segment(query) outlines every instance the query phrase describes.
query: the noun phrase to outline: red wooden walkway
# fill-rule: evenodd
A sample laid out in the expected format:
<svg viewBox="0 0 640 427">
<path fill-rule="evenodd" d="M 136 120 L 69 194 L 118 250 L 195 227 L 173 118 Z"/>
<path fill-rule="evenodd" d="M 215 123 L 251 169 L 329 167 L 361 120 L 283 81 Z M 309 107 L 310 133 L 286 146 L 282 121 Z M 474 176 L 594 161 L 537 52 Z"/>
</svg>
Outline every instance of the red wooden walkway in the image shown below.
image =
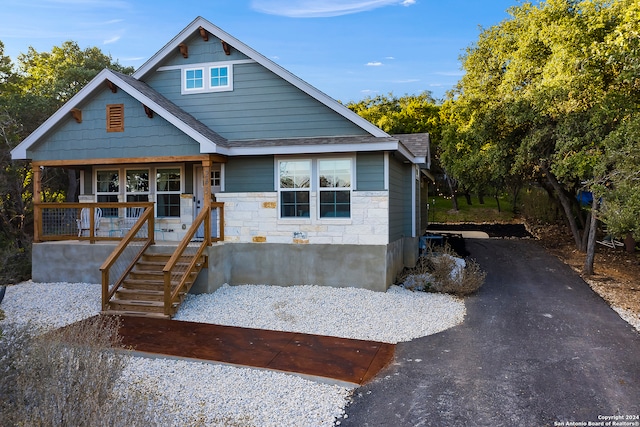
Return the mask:
<svg viewBox="0 0 640 427">
<path fill-rule="evenodd" d="M 395 345 L 386 343 L 307 334 L 256 329 L 143 317 L 121 316 L 120 333 L 123 346 L 137 352 L 208 361 L 214 361 L 237 365 L 269 369 L 332 379 L 361 385 L 373 379 L 393 358 Z"/>
</svg>

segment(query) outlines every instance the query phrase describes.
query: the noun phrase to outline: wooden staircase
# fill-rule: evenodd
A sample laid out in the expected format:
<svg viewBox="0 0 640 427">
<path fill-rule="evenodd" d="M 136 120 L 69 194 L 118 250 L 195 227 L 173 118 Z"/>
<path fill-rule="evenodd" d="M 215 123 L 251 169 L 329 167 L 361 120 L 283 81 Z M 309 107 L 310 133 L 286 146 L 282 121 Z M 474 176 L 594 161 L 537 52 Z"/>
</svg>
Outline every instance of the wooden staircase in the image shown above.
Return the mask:
<svg viewBox="0 0 640 427">
<path fill-rule="evenodd" d="M 125 278 L 120 286 L 109 302 L 105 314 L 168 318 L 173 317 L 196 279 L 200 270 L 207 264 L 204 256 L 196 264 L 197 268 L 188 276 L 186 285 L 178 295 L 172 300 L 170 314 L 166 315 L 164 311 L 164 276 L 163 269 L 171 257 L 172 253 L 151 253 L 147 250 Z M 191 261 L 191 257 L 184 256 L 178 261 L 177 268 L 186 267 Z M 177 287 L 180 277 L 172 277 L 172 292 Z"/>
</svg>

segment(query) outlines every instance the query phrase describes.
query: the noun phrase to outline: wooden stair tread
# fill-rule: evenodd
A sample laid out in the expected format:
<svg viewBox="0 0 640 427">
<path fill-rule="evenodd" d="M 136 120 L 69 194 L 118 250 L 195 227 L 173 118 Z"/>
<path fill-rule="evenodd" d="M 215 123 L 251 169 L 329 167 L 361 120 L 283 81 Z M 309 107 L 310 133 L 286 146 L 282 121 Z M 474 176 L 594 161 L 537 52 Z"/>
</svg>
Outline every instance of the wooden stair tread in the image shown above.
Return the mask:
<svg viewBox="0 0 640 427">
<path fill-rule="evenodd" d="M 152 312 L 141 312 L 122 310 L 108 310 L 106 311 L 102 311 L 101 314 L 104 314 L 120 316 L 146 317 L 153 318 L 159 318 L 170 319 L 171 316 L 165 315 L 164 313 Z"/>
<path fill-rule="evenodd" d="M 197 259 L 194 270 L 187 276 L 184 288 L 175 297 L 172 302 L 169 315 L 164 314 L 164 268 L 173 254 L 144 253 L 123 281 L 109 302 L 105 313 L 119 315 L 164 318 L 171 318 L 176 312 L 206 262 L 206 256 L 202 256 Z M 191 263 L 193 258 L 187 255 L 179 259 L 177 265 L 177 270 L 184 270 L 171 273 L 171 287 L 173 292 L 178 286 L 184 272 Z"/>
</svg>

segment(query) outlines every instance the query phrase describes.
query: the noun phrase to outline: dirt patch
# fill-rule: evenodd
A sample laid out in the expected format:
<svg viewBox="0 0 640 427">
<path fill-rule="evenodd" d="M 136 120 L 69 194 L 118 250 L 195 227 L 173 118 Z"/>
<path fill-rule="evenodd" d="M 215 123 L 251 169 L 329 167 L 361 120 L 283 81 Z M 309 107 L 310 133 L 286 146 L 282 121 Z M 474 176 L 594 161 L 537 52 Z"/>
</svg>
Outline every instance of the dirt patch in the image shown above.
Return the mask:
<svg viewBox="0 0 640 427">
<path fill-rule="evenodd" d="M 556 256 L 575 271 L 628 322 L 640 331 L 640 252 L 629 253 L 621 249 L 613 249 L 597 244 L 594 265 L 595 274 L 587 277 L 582 272 L 585 259 L 585 254 L 576 249 L 571 235 L 565 226 L 528 226 L 524 224 L 475 224 L 471 223 L 449 224 L 430 224 L 429 229 L 448 231 L 484 231 L 492 238 L 535 238 L 543 245 L 548 252 Z"/>
</svg>

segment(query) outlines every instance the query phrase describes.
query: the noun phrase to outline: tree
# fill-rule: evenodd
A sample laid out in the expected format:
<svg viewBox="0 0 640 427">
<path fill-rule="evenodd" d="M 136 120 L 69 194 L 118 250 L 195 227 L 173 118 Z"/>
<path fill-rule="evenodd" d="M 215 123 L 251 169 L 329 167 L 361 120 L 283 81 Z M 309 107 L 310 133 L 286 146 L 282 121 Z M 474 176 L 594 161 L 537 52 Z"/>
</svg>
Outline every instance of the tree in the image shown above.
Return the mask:
<svg viewBox="0 0 640 427">
<path fill-rule="evenodd" d="M 451 169 L 461 173 L 464 179 L 478 179 L 476 170 L 471 178 L 460 172 L 474 168 L 479 170 L 491 160 L 489 147 L 494 147 L 501 154 L 492 162 L 503 166 L 495 169 L 497 180 L 518 177 L 538 181 L 547 187 L 562 206 L 577 247 L 584 250 L 589 222 L 585 220 L 586 212 L 580 208 L 575 196 L 579 189 L 591 189 L 589 183 L 598 182 L 597 166 L 602 163 L 612 141 L 608 136 L 628 118 L 638 114 L 639 64 L 638 56 L 640 13 L 637 0 L 546 0 L 535 6 L 528 2 L 508 10 L 512 18 L 481 32 L 478 41 L 466 51 L 462 58 L 465 73 L 442 110 L 450 110 L 444 122 L 443 156 Z M 491 174 L 482 174 L 479 179 L 488 179 Z M 608 162 L 611 168 L 616 169 L 615 162 Z"/>
<path fill-rule="evenodd" d="M 20 54 L 16 66 L 4 53 L 4 45 L 0 40 L 0 144 L 0 193 L 2 197 L 0 204 L 0 276 L 7 275 L 5 265 L 15 270 L 15 265 L 29 259 L 30 238 L 32 223 L 32 173 L 29 163 L 23 161 L 11 162 L 10 151 L 32 132 L 105 67 L 126 73 L 133 73 L 132 67 L 123 67 L 95 47 L 81 50 L 75 42 L 66 42 L 60 47 L 54 47 L 51 52 L 38 52 L 30 47 L 27 54 Z M 76 193 L 67 189 L 76 184 L 75 170 L 69 173 L 53 169 L 43 171 L 47 181 L 43 187 L 45 194 L 65 194 L 72 199 Z M 22 280 L 26 272 L 3 280 Z"/>
</svg>

